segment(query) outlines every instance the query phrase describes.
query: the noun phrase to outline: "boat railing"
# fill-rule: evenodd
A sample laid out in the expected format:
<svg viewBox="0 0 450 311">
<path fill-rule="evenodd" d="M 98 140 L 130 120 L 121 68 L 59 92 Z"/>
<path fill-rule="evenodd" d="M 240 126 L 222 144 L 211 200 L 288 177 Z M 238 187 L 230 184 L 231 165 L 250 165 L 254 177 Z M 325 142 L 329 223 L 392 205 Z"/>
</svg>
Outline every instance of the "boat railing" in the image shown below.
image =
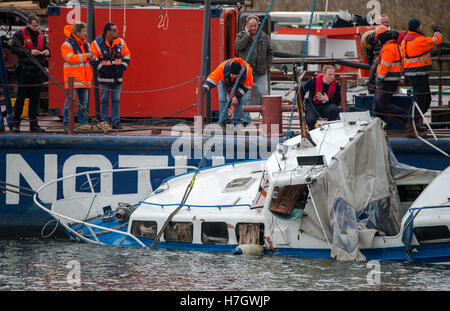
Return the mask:
<svg viewBox="0 0 450 311">
<path fill-rule="evenodd" d="M 100 196 L 95 190 L 95 177 L 91 175 L 106 174 L 110 174 L 137 171 L 145 171 L 160 170 L 177 169 L 198 170 L 198 168 L 194 166 L 162 166 L 158 167 L 141 167 L 117 169 L 95 170 L 73 174 L 52 180 L 44 184 L 34 193 L 33 198 L 36 205 L 57 220 L 65 229 L 84 242 L 98 244 L 104 244 L 99 239 L 94 229 L 98 229 L 126 236 L 134 240 L 142 247 L 147 248 L 147 246 L 135 236 L 127 232 L 114 229 L 87 222 L 88 219 L 95 200 Z M 74 218 L 55 211 L 47 207 L 46 205 L 39 197 L 43 190 L 54 184 L 70 179 L 81 177 L 86 175 L 87 181 L 82 184 L 81 188 L 91 191 L 83 197 L 74 199 L 81 199 L 90 198 L 88 212 L 84 220 Z M 79 224 L 87 227 L 94 240 L 88 238 L 71 227 L 70 224 Z M 67 199 L 65 198 L 52 202 L 52 208 L 55 202 Z M 74 206 L 78 208 L 81 206 L 75 204 Z"/>
<path fill-rule="evenodd" d="M 180 204 L 176 203 L 164 204 L 156 203 L 141 201 L 140 204 L 145 204 L 157 206 L 162 207 L 160 208 L 175 206 L 177 207 L 181 205 L 182 206 L 187 207 L 189 210 L 191 207 L 206 208 L 218 208 L 220 211 L 222 208 L 237 207 L 247 207 L 251 208 L 251 204 L 234 204 L 214 205 L 205 205 L 185 204 Z"/>
</svg>

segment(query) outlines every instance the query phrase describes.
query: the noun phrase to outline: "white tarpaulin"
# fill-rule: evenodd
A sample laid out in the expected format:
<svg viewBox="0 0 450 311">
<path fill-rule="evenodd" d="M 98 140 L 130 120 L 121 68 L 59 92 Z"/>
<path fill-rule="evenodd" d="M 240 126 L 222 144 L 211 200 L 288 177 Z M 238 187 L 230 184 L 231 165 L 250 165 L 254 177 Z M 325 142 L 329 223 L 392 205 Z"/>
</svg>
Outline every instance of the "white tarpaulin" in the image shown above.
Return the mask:
<svg viewBox="0 0 450 311">
<path fill-rule="evenodd" d="M 347 144 L 334 158 L 322 176 L 311 184 L 311 192 L 317 211 L 313 204 L 308 204 L 305 211 L 308 216 L 302 220 L 302 230 L 320 239 L 331 241 L 331 256 L 339 260 L 366 260 L 359 248 L 370 247 L 376 232 L 384 230 L 389 231 L 379 233 L 391 235 L 399 230 L 401 219 L 399 198 L 390 169 L 389 151 L 381 120 L 375 117 L 374 122 L 370 122 L 364 131 L 355 136 L 354 141 Z M 320 216 L 320 222 L 317 217 L 316 213 Z"/>
</svg>

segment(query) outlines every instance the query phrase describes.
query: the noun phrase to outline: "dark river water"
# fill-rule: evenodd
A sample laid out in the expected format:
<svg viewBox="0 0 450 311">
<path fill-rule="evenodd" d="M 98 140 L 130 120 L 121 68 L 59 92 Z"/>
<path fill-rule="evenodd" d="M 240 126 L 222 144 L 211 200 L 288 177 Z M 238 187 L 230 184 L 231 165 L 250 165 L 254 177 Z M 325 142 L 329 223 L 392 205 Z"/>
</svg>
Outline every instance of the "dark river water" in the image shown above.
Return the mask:
<svg viewBox="0 0 450 311">
<path fill-rule="evenodd" d="M 386 262 L 338 262 L 327 259 L 305 259 L 269 256 L 239 256 L 227 254 L 139 249 L 108 246 L 99 246 L 64 240 L 29 238 L 30 239 L 0 240 L 0 291 L 22 291 L 63 290 L 104 291 L 116 290 L 127 291 L 307 291 L 375 291 L 379 290 L 422 291 L 450 291 L 450 266 L 440 265 L 422 265 L 410 263 Z"/>
</svg>

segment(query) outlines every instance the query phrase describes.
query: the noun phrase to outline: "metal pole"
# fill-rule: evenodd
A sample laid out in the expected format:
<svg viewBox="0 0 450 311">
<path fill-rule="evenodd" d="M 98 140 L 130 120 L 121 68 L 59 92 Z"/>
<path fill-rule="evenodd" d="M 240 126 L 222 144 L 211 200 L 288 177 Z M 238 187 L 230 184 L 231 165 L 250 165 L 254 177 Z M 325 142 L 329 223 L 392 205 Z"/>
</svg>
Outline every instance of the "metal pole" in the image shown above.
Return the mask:
<svg viewBox="0 0 450 311">
<path fill-rule="evenodd" d="M 206 82 L 206 80 L 210 70 L 210 20 L 211 10 L 210 6 L 211 0 L 205 0 L 204 15 L 203 33 L 202 48 L 201 74 Z M 210 113 L 210 103 L 207 99 L 206 107 L 207 105 L 207 113 L 206 117 L 208 122 L 209 117 Z M 203 89 L 198 95 L 203 97 Z M 203 116 L 203 110 L 202 113 Z"/>
<path fill-rule="evenodd" d="M 211 112 L 211 92 L 207 92 L 205 101 L 206 111 L 206 121 L 207 123 L 211 123 L 211 117 L 212 119 Z M 208 40 L 208 52 L 207 56 L 206 73 L 207 71 L 205 78 L 206 79 L 211 70 L 211 39 L 209 35 Z M 209 26 L 209 34 L 210 32 L 210 24 Z"/>
<path fill-rule="evenodd" d="M 4 98 L 5 107 L 6 109 L 6 113 L 7 123 L 10 129 L 12 129 L 13 125 L 13 114 L 10 97 L 9 90 L 7 85 L 8 83 L 7 76 L 7 72 L 3 58 L 3 52 L 2 47 L 3 43 L 3 39 L 0 38 L 0 72 Z M 3 121 L 3 117 L 1 117 L 0 122 L 0 127 L 4 127 Z M 1 114 L 1 110 L 0 108 L 0 112 Z"/>
<path fill-rule="evenodd" d="M 203 118 L 204 104 L 204 99 L 203 82 L 204 80 L 202 76 L 198 76 L 197 79 L 197 100 L 196 104 L 197 108 L 197 116 L 199 116 Z"/>
<path fill-rule="evenodd" d="M 95 16 L 94 11 L 95 7 L 94 0 L 88 0 L 87 7 L 87 26 L 88 30 L 87 37 L 87 41 L 90 43 L 95 40 L 96 36 L 95 31 Z M 100 105 L 100 99 L 99 86 L 96 71 L 94 67 L 93 74 L 94 95 L 95 107 L 95 115 L 97 119 L 100 119 L 101 112 Z M 88 106 L 89 106 L 90 99 L 88 102 Z M 88 107 L 88 112 L 90 108 Z"/>
<path fill-rule="evenodd" d="M 74 108 L 75 104 L 74 97 L 75 97 L 74 92 L 74 77 L 69 75 L 68 80 L 68 86 L 67 93 L 69 100 L 68 105 L 69 103 L 68 116 L 68 134 L 73 136 L 74 132 Z"/>
</svg>

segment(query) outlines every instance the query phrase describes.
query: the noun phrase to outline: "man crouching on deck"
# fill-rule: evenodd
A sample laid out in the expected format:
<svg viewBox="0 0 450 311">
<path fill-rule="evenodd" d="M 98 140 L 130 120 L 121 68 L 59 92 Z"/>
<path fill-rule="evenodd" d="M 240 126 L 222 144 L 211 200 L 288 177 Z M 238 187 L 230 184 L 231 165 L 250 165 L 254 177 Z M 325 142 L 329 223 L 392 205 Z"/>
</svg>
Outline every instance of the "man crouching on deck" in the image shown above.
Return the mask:
<svg viewBox="0 0 450 311">
<path fill-rule="evenodd" d="M 335 67 L 328 65 L 323 68 L 323 73 L 318 74 L 316 78 L 312 78 L 305 83 L 301 88 L 301 99 L 303 100 L 307 92 L 309 92 L 309 96 L 305 104 L 305 119 L 309 130 L 314 129 L 316 121 L 320 118 L 327 118 L 329 122 L 338 119 L 338 107 L 340 104 L 340 87 L 335 78 Z"/>
</svg>

